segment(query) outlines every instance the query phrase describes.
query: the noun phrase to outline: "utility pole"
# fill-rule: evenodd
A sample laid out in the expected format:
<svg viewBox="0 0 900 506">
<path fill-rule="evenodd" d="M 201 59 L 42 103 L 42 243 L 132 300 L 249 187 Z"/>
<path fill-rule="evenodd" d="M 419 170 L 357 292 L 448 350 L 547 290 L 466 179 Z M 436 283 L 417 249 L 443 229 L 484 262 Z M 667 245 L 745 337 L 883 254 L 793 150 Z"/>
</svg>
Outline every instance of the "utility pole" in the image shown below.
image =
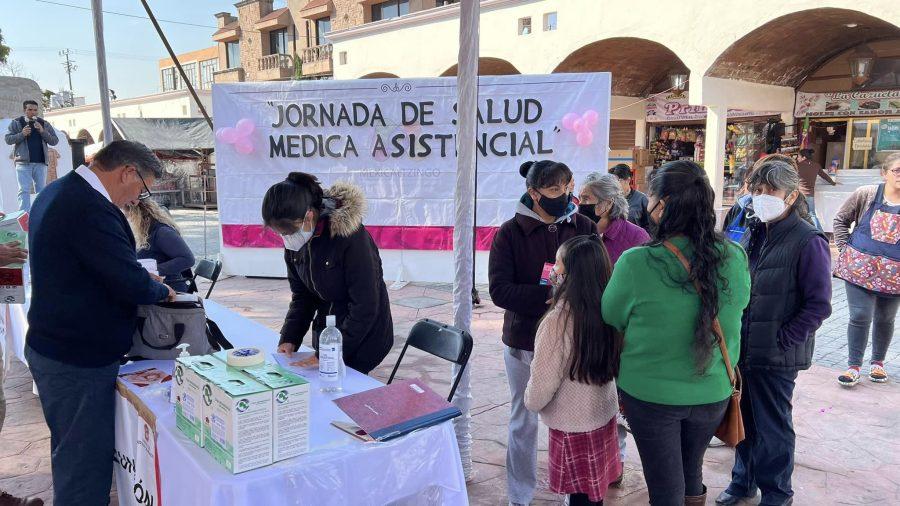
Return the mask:
<svg viewBox="0 0 900 506">
<path fill-rule="evenodd" d="M 60 50 L 59 55 L 66 58 L 62 64 L 68 76 L 70 96 L 67 101 L 69 106 L 74 106 L 74 94 L 72 82 L 72 72 L 78 68 L 74 60 L 70 58 L 71 53 L 70 49 Z"/>
<path fill-rule="evenodd" d="M 99 95 L 101 106 L 101 115 L 103 123 L 103 128 L 104 146 L 109 145 L 114 139 L 114 135 L 110 112 L 110 98 L 108 92 L 109 88 L 108 84 L 103 27 L 103 21 L 102 0 L 91 0 L 91 5 L 93 17 L 93 26 L 95 41 L 95 47 L 97 63 L 98 81 L 100 94 Z"/>
</svg>

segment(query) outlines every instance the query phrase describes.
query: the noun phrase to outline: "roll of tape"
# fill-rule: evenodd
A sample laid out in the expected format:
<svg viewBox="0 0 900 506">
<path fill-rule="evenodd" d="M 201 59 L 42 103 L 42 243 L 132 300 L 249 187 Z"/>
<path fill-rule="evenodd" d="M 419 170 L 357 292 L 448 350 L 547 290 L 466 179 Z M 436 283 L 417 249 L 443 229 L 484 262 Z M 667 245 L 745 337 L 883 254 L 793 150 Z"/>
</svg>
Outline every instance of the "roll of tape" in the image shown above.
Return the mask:
<svg viewBox="0 0 900 506">
<path fill-rule="evenodd" d="M 227 365 L 235 367 L 245 367 L 258 365 L 264 363 L 265 357 L 261 349 L 251 347 L 245 348 L 238 348 L 230 350 L 227 355 Z"/>
</svg>

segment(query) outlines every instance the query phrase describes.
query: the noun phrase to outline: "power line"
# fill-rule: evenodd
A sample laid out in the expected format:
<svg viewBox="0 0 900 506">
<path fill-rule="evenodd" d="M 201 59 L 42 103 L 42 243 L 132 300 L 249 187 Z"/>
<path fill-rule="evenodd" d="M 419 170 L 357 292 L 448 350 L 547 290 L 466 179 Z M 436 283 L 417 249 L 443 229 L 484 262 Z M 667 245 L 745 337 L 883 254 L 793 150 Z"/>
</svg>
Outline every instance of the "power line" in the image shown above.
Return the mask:
<svg viewBox="0 0 900 506">
<path fill-rule="evenodd" d="M 161 58 L 155 56 L 145 55 L 138 55 L 126 53 L 111 52 L 107 52 L 107 56 L 120 58 L 141 60 L 148 61 L 157 61 Z M 54 52 L 61 50 L 61 48 L 51 47 L 29 46 L 17 46 L 13 48 L 16 51 Z M 94 50 L 80 49 L 68 49 L 73 54 L 91 56 L 95 54 Z"/>
<path fill-rule="evenodd" d="M 216 26 L 206 25 L 172 20 L 158 19 L 159 22 L 189 26 L 210 29 L 216 29 Z M 36 2 L 73 8 L 87 11 L 91 11 L 91 8 L 82 6 L 69 4 L 47 0 L 35 0 Z M 103 10 L 103 14 L 108 14 L 131 18 L 148 20 L 149 17 L 113 11 Z"/>
</svg>

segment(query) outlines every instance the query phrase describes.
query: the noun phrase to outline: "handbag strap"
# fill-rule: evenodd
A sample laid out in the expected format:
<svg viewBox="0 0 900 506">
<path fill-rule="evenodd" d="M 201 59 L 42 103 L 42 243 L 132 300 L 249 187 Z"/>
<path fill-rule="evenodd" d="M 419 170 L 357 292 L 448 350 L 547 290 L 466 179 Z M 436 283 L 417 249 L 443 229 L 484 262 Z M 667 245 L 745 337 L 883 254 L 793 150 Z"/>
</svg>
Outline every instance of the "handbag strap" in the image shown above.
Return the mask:
<svg viewBox="0 0 900 506">
<path fill-rule="evenodd" d="M 733 391 L 737 388 L 737 380 L 734 369 L 732 365 L 725 341 L 724 335 L 717 315 L 713 321 L 712 328 L 713 332 L 716 336 L 721 353 L 722 354 Z M 684 255 L 679 248 L 667 240 L 663 242 L 663 246 L 675 255 L 688 273 L 690 276 L 691 270 L 691 266 L 689 261 Z M 695 290 L 700 294 L 700 288 L 699 283 L 695 280 L 694 282 Z"/>
</svg>

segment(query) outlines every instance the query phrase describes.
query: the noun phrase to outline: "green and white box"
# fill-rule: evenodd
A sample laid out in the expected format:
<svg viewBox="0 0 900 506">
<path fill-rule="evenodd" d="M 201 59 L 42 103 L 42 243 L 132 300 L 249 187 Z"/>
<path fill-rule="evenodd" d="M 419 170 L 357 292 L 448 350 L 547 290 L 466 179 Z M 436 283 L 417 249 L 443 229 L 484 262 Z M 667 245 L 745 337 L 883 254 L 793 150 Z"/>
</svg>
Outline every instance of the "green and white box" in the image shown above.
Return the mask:
<svg viewBox="0 0 900 506">
<path fill-rule="evenodd" d="M 218 361 L 223 366 L 205 374 L 207 380 L 203 394 L 203 435 L 207 452 L 228 470 L 235 474 L 271 464 L 273 460 L 272 453 L 272 390 L 236 369 L 225 366 L 224 362 Z"/>
<path fill-rule="evenodd" d="M 273 460 L 277 462 L 309 452 L 310 384 L 300 376 L 285 370 L 273 363 L 265 363 L 260 365 L 240 368 L 243 372 L 271 389 L 273 396 Z"/>
<path fill-rule="evenodd" d="M 199 446 L 204 446 L 203 421 L 203 388 L 207 381 L 204 375 L 205 372 L 216 369 L 224 369 L 223 364 L 208 355 L 176 358 L 173 374 L 173 381 L 171 389 L 171 401 L 175 404 L 176 425 L 180 431 Z"/>
</svg>

